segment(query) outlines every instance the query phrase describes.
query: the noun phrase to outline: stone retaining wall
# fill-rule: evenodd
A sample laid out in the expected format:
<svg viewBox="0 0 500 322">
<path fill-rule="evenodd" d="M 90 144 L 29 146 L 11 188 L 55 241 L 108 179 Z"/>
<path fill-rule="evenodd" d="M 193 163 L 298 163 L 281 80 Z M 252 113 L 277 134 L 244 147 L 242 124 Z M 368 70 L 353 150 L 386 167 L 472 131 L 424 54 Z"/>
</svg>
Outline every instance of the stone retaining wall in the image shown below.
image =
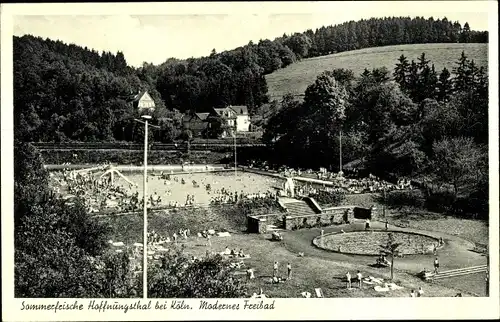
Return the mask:
<svg viewBox="0 0 500 322">
<path fill-rule="evenodd" d="M 302 216 L 286 216 L 284 222 L 284 226 L 286 230 L 294 230 L 304 228 L 326 226 L 351 222 L 355 219 L 367 219 L 365 218 L 374 219 L 376 216 L 376 208 L 365 208 L 354 206 L 341 206 L 339 207 L 332 207 L 323 209 L 322 213 Z"/>
<path fill-rule="evenodd" d="M 254 233 L 263 234 L 267 232 L 268 225 L 273 225 L 277 222 L 282 221 L 284 214 L 267 214 L 265 215 L 247 216 L 247 231 L 250 233 Z"/>
</svg>

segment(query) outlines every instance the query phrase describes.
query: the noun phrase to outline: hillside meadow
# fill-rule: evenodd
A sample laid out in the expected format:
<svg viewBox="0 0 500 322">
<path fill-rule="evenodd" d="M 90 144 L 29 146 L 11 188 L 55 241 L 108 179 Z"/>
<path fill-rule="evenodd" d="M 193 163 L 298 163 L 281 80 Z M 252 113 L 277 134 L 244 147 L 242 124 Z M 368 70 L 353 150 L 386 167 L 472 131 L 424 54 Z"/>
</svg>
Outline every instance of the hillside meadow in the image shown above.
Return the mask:
<svg viewBox="0 0 500 322">
<path fill-rule="evenodd" d="M 270 100 L 280 100 L 283 95 L 290 93 L 297 95 L 303 94 L 308 86 L 313 83 L 317 76 L 324 71 L 339 68 L 349 69 L 353 71 L 355 76 L 359 76 L 365 68 L 371 69 L 385 66 L 392 72 L 400 56 L 405 55 L 409 61 L 416 60 L 424 52 L 439 73 L 445 67 L 451 71 L 463 50 L 468 58 L 474 60 L 478 66 L 488 67 L 488 44 L 468 43 L 444 43 L 442 44 L 417 44 L 377 47 L 345 52 L 302 60 L 287 67 L 274 72 L 265 76 L 268 86 Z"/>
</svg>

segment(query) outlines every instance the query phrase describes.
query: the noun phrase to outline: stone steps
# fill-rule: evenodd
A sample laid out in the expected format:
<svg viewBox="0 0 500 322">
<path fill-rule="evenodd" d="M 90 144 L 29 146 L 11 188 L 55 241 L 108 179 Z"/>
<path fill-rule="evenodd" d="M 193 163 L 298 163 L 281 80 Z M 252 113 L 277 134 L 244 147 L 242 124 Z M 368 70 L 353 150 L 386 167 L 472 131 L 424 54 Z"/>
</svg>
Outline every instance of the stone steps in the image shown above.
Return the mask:
<svg viewBox="0 0 500 322">
<path fill-rule="evenodd" d="M 277 227 L 279 226 L 273 225 L 267 225 L 266 230 L 268 232 L 277 232 L 285 230 L 282 228 Z"/>
<path fill-rule="evenodd" d="M 461 276 L 470 274 L 486 272 L 487 270 L 487 265 L 481 265 L 479 266 L 469 267 L 444 271 L 440 272 L 432 277 L 433 280 L 441 279 L 451 277 Z"/>
<path fill-rule="evenodd" d="M 294 216 L 315 215 L 316 213 L 306 202 L 302 201 L 298 201 L 296 202 L 292 202 L 288 203 L 285 205 L 288 210 L 289 214 L 292 216 Z"/>
</svg>

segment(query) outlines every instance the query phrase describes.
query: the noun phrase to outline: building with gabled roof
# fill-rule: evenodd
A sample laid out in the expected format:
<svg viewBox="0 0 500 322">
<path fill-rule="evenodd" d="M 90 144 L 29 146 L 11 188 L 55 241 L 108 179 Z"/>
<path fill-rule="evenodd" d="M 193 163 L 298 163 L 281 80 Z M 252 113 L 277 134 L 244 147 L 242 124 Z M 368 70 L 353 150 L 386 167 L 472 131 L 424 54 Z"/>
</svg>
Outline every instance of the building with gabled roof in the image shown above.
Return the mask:
<svg viewBox="0 0 500 322">
<path fill-rule="evenodd" d="M 140 91 L 136 94 L 129 97 L 129 102 L 132 102 L 134 109 L 155 109 L 155 103 L 153 99 L 150 95 L 147 90 L 142 90 L 144 91 Z"/>
<path fill-rule="evenodd" d="M 249 132 L 250 130 L 250 124 L 251 124 L 247 106 L 241 105 L 237 105 L 239 106 L 229 106 L 228 108 L 232 109 L 235 113 L 236 117 L 236 131 L 239 132 Z"/>
<path fill-rule="evenodd" d="M 184 129 L 188 129 L 192 132 L 193 136 L 193 137 L 197 137 L 201 136 L 202 132 L 207 128 L 207 119 L 210 114 L 211 113 L 190 113 L 192 114 L 188 114 L 183 117 L 183 125 Z"/>
<path fill-rule="evenodd" d="M 224 125 L 228 130 L 224 132 L 223 136 L 227 136 L 232 135 L 231 133 L 235 131 L 238 132 L 246 132 L 250 131 L 250 119 L 247 106 L 242 105 L 234 106 L 230 105 L 223 108 L 213 108 L 210 114 L 213 116 L 221 117 L 224 121 Z"/>
</svg>

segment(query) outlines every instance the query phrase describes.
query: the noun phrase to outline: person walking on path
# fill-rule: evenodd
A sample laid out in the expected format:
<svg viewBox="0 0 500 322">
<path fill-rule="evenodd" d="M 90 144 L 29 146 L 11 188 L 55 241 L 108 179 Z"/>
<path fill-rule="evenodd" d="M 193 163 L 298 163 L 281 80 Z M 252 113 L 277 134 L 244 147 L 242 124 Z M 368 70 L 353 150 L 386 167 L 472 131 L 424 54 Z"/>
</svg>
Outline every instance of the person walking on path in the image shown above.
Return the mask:
<svg viewBox="0 0 500 322">
<path fill-rule="evenodd" d="M 410 295 L 410 297 L 416 297 L 416 294 L 414 290 L 412 288 Z"/>
<path fill-rule="evenodd" d="M 358 281 L 359 285 L 359 288 L 362 289 L 362 275 L 360 271 L 358 269 L 357 276 Z"/>
<path fill-rule="evenodd" d="M 350 272 L 347 272 L 346 275 L 346 285 L 347 289 L 351 289 L 352 287 L 351 280 L 351 276 Z"/>
<path fill-rule="evenodd" d="M 419 287 L 418 291 L 417 292 L 417 297 L 423 297 L 424 292 L 422 288 L 423 287 Z"/>
<path fill-rule="evenodd" d="M 292 268 L 290 263 L 288 263 L 287 266 L 287 279 L 291 279 Z"/>
<path fill-rule="evenodd" d="M 439 270 L 439 265 L 440 267 L 438 257 L 436 257 L 434 261 L 434 274 L 438 274 Z"/>
<path fill-rule="evenodd" d="M 278 272 L 278 263 L 279 262 L 275 261 L 273 267 L 273 277 L 276 277 Z"/>
<path fill-rule="evenodd" d="M 206 236 L 207 242 L 207 246 L 211 246 L 211 239 L 210 234 L 207 234 L 207 238 Z"/>
</svg>

